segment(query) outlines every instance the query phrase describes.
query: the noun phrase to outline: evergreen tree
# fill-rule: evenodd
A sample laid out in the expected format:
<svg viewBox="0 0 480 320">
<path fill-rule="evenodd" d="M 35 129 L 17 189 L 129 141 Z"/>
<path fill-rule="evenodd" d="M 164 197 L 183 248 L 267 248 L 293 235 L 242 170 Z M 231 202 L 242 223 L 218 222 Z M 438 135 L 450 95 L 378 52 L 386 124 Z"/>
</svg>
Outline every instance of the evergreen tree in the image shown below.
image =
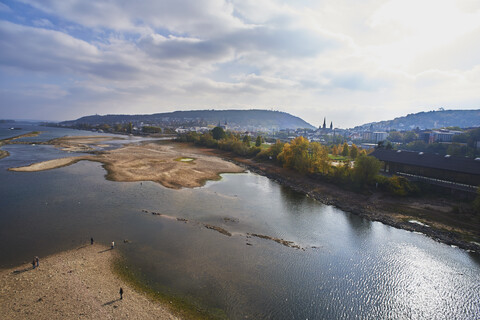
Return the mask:
<svg viewBox="0 0 480 320">
<path fill-rule="evenodd" d="M 350 157 L 355 160 L 357 157 L 359 153 L 359 151 L 356 145 L 354 143 L 350 149 Z"/>
<path fill-rule="evenodd" d="M 346 142 L 343 144 L 342 151 L 342 156 L 343 156 L 347 157 L 349 154 L 349 148 L 347 143 Z"/>
<path fill-rule="evenodd" d="M 212 133 L 213 139 L 218 140 L 225 138 L 226 135 L 224 129 L 218 126 L 213 129 L 212 128 Z"/>
<path fill-rule="evenodd" d="M 261 136 L 257 136 L 255 144 L 256 147 L 260 147 L 262 143 L 262 138 Z"/>
</svg>

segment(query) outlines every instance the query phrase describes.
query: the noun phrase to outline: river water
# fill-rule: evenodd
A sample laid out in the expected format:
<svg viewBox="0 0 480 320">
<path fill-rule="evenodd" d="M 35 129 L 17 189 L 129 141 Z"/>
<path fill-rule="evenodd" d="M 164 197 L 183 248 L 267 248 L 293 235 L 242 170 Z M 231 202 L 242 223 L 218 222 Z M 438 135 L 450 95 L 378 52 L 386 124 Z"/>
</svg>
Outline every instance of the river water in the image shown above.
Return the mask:
<svg viewBox="0 0 480 320">
<path fill-rule="evenodd" d="M 425 236 L 369 221 L 318 202 L 253 173 L 225 174 L 220 181 L 209 182 L 202 188 L 173 190 L 151 182 L 135 183 L 112 182 L 104 179 L 105 172 L 100 164 L 83 161 L 71 166 L 48 171 L 31 173 L 9 172 L 7 168 L 25 165 L 33 162 L 72 155 L 46 145 L 11 145 L 2 147 L 12 155 L 0 161 L 0 267 L 11 267 L 30 260 L 33 255 L 43 256 L 78 246 L 89 241 L 91 236 L 106 244 L 115 241 L 130 265 L 156 290 L 185 297 L 205 308 L 221 310 L 231 319 L 476 319 L 480 316 L 480 255 L 436 242 Z M 40 127 L 45 132 L 36 141 L 68 134 L 85 135 L 84 131 Z M 302 249 L 287 247 L 273 241 L 250 236 L 252 232 L 292 241 Z M 204 227 L 205 224 L 217 225 L 233 233 L 230 237 Z M 9 133 L 2 123 L 0 130 L 4 137 Z M 141 210 L 160 212 L 165 216 L 152 215 Z M 25 124 L 26 131 L 38 130 Z M 174 218 L 184 218 L 189 222 L 178 221 Z"/>
</svg>

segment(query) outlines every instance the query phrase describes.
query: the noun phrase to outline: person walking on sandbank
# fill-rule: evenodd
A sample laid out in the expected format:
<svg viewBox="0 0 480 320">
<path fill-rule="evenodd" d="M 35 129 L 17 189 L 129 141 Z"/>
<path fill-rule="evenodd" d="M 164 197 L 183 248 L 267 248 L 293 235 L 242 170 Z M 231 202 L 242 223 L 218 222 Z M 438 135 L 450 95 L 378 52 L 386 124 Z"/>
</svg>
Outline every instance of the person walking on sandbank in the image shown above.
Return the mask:
<svg viewBox="0 0 480 320">
<path fill-rule="evenodd" d="M 90 241 L 91 239 L 91 245 L 93 245 L 94 241 L 93 237 L 91 237 Z"/>
<path fill-rule="evenodd" d="M 123 288 L 120 288 L 120 292 L 119 290 L 120 295 L 120 299 L 123 300 Z"/>
<path fill-rule="evenodd" d="M 114 249 L 115 244 L 113 240 L 111 244 L 111 249 Z"/>
<path fill-rule="evenodd" d="M 35 257 L 36 267 L 39 267 L 39 257 L 37 256 Z"/>
<path fill-rule="evenodd" d="M 35 269 L 36 265 L 36 261 L 34 256 L 32 263 L 32 268 Z"/>
</svg>

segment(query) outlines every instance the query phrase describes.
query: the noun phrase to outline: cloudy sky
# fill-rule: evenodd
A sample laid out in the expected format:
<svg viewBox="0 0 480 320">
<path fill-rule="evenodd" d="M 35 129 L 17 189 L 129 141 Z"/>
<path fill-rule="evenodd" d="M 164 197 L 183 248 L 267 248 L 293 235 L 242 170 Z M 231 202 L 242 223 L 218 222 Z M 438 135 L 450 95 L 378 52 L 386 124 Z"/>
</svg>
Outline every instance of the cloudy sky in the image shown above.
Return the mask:
<svg viewBox="0 0 480 320">
<path fill-rule="evenodd" d="M 372 121 L 385 120 L 415 112 L 439 109 L 480 109 L 480 0 L 315 0 L 167 0 L 28 0 L 10 1 L 0 0 L 0 118 L 59 120 L 74 119 L 84 115 L 116 113 L 150 113 L 197 109 L 244 109 L 259 108 L 285 111 L 301 117 L 314 125 L 320 125 L 325 117 L 337 127 L 349 127 Z"/>
</svg>

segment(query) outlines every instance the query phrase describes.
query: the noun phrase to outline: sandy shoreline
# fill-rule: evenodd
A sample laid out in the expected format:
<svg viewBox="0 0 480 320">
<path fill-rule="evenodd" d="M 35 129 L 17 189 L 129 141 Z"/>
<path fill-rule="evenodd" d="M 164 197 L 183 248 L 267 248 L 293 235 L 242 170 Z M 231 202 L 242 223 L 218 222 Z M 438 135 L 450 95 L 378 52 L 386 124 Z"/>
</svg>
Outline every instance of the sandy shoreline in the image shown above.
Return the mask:
<svg viewBox="0 0 480 320">
<path fill-rule="evenodd" d="M 113 271 L 113 265 L 118 257 L 117 251 L 98 244 L 88 245 L 65 252 L 46 257 L 40 257 L 39 268 L 33 269 L 31 264 L 26 264 L 15 268 L 0 270 L 0 294 L 1 318 L 6 319 L 149 319 L 178 319 L 165 307 L 158 302 L 154 302 L 118 277 Z M 120 301 L 119 290 L 121 286 L 124 291 L 124 299 Z"/>
</svg>

